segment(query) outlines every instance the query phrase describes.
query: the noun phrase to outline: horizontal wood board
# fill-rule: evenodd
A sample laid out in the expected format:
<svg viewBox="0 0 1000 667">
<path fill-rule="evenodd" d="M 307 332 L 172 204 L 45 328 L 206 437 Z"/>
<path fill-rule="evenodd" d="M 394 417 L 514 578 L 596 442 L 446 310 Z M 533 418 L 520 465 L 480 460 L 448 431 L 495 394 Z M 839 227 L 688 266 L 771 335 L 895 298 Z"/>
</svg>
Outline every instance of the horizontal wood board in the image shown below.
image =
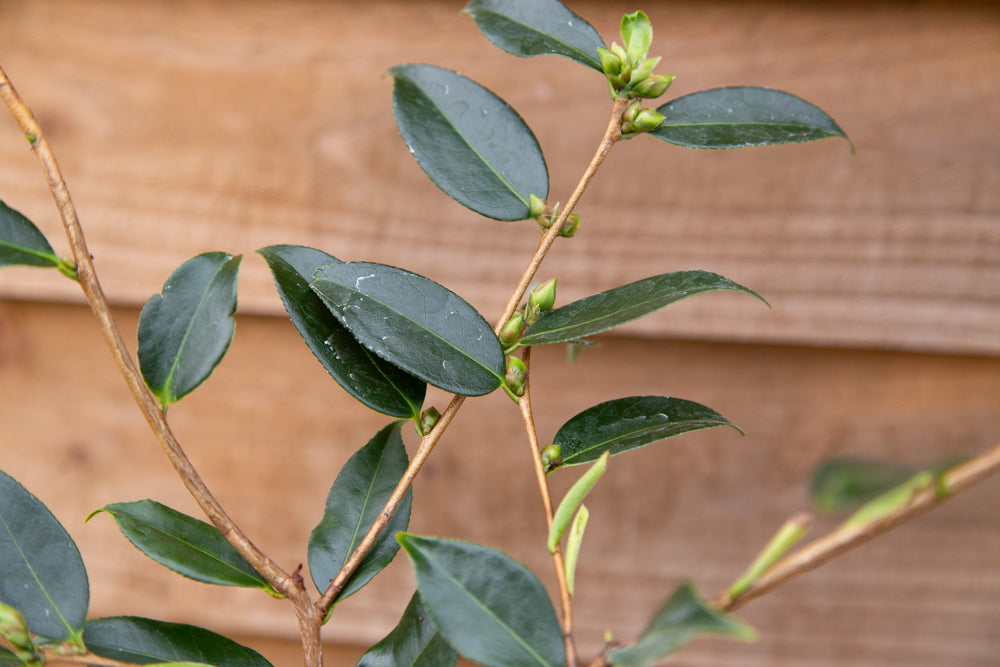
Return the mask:
<svg viewBox="0 0 1000 667">
<path fill-rule="evenodd" d="M 174 266 L 207 249 L 245 253 L 240 298 L 244 312 L 277 314 L 281 307 L 256 248 L 277 242 L 311 244 L 344 259 L 366 259 L 399 265 L 440 280 L 494 318 L 537 242 L 533 223 L 484 222 L 441 195 L 407 154 L 391 117 L 389 66 L 405 62 L 427 62 L 457 69 L 489 86 L 516 107 L 535 130 L 548 157 L 553 201 L 566 198 L 606 123 L 607 91 L 598 74 L 562 58 L 513 59 L 486 42 L 455 1 L 149 2 L 0 0 L 0 60 L 41 121 L 59 157 L 89 234 L 97 266 L 115 303 L 134 307 L 157 291 Z M 651 2 L 644 4 L 656 27 L 655 52 L 664 56 L 662 69 L 679 76 L 668 97 L 722 85 L 767 85 L 796 93 L 832 113 L 858 146 L 854 157 L 842 140 L 745 151 L 688 151 L 643 137 L 618 146 L 579 208 L 585 223 L 575 240 L 560 243 L 539 277 L 559 276 L 563 302 L 647 276 L 688 267 L 715 270 L 764 294 L 773 311 L 746 297 L 717 295 L 696 299 L 630 326 L 630 334 L 741 341 L 923 350 L 995 355 L 1000 353 L 1000 91 L 994 81 L 1000 66 L 1000 4 L 988 2 Z M 32 156 L 12 122 L 0 122 L 0 197 L 37 221 L 61 249 L 58 223 Z M 72 283 L 33 269 L 0 272 L 0 294 L 18 299 L 80 300 Z M 569 2 L 611 42 L 627 2 Z"/>
<path fill-rule="evenodd" d="M 679 581 L 691 577 L 710 596 L 725 588 L 784 519 L 807 507 L 805 492 L 814 465 L 830 456 L 869 456 L 919 464 L 957 453 L 974 453 L 994 445 L 1000 433 L 1000 360 L 993 358 L 669 341 L 609 336 L 569 367 L 559 346 L 538 348 L 531 380 L 540 439 L 550 441 L 559 425 L 582 409 L 607 399 L 640 394 L 675 395 L 708 404 L 745 429 L 747 436 L 716 428 L 617 457 L 588 501 L 591 518 L 580 566 L 576 611 L 580 642 L 586 655 L 598 650 L 605 629 L 630 640 Z M 150 497 L 192 514 L 198 514 L 139 417 L 84 307 L 0 301 L 0 465 L 50 506 L 80 545 L 92 581 L 91 615 L 134 614 L 205 625 L 220 632 L 272 642 L 294 642 L 295 626 L 287 605 L 259 593 L 205 586 L 167 572 L 132 549 L 104 514 L 83 525 L 87 513 L 107 503 Z M 1000 513 L 1000 481 L 992 479 L 942 507 L 750 605 L 740 614 L 763 633 L 756 646 L 696 641 L 675 665 L 936 667 L 993 664 L 1000 651 Z M 276 318 L 240 316 L 231 351 L 205 384 L 170 410 L 171 424 L 193 461 L 232 515 L 264 550 L 290 571 L 304 560 L 305 545 L 338 470 L 387 420 L 353 403 L 317 365 L 289 323 Z M 415 488 L 414 532 L 475 541 L 505 549 L 553 584 L 542 515 L 525 440 L 514 405 L 501 394 L 468 402 L 431 458 Z M 324 638 L 353 646 L 374 642 L 394 625 L 414 587 L 408 564 L 403 558 L 335 612 Z M 127 338 L 133 339 L 138 312 L 124 308 L 117 313 Z M 577 478 L 577 470 L 553 477 L 557 497 Z M 835 526 L 835 519 L 822 519 L 816 534 Z M 434 392 L 428 402 L 443 407 L 445 398 Z M 293 656 L 277 666 L 301 664 Z"/>
</svg>

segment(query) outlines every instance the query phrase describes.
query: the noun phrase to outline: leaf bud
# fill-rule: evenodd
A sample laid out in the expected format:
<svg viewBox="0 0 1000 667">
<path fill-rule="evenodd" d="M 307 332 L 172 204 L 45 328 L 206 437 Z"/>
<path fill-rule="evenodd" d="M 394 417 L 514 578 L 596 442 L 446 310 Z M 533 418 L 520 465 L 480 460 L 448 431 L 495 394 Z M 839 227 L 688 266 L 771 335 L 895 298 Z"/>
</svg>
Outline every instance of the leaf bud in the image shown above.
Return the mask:
<svg viewBox="0 0 1000 667">
<path fill-rule="evenodd" d="M 543 214 L 546 204 L 545 200 L 534 194 L 530 194 L 529 199 L 529 218 L 537 218 Z"/>
<path fill-rule="evenodd" d="M 425 435 L 431 431 L 437 423 L 441 416 L 440 412 L 435 407 L 431 406 L 424 410 L 420 417 L 420 425 L 421 433 Z"/>
<path fill-rule="evenodd" d="M 622 59 L 614 52 L 608 49 L 601 47 L 597 47 L 598 54 L 602 67 L 603 73 L 610 75 L 617 75 L 621 70 L 623 63 Z"/>
<path fill-rule="evenodd" d="M 637 96 L 649 99 L 656 98 L 662 95 L 672 83 L 675 77 L 670 75 L 662 75 L 652 74 L 634 86 L 632 90 Z"/>
<path fill-rule="evenodd" d="M 538 286 L 529 294 L 528 301 L 528 308 L 534 306 L 541 315 L 551 310 L 554 305 L 556 296 L 556 285 L 557 279 L 553 278 Z"/>
<path fill-rule="evenodd" d="M 524 313 L 521 311 L 517 311 L 508 319 L 499 332 L 498 337 L 503 347 L 507 348 L 515 344 L 520 337 L 523 328 L 524 318 Z"/>
<path fill-rule="evenodd" d="M 557 444 L 551 444 L 542 449 L 540 455 L 543 466 L 546 472 L 550 472 L 560 465 L 562 461 L 561 456 L 561 447 Z"/>
<path fill-rule="evenodd" d="M 637 116 L 633 124 L 638 130 L 648 132 L 657 129 L 664 120 L 664 115 L 653 109 L 647 109 L 642 110 Z"/>
<path fill-rule="evenodd" d="M 524 392 L 524 388 L 527 378 L 527 367 L 523 361 L 516 357 L 510 357 L 508 361 L 505 376 L 505 382 L 513 394 L 520 397 Z"/>
<path fill-rule="evenodd" d="M 559 236 L 566 238 L 570 238 L 574 236 L 580 225 L 580 216 L 577 214 L 571 214 L 563 224 L 562 228 L 560 229 Z"/>
<path fill-rule="evenodd" d="M 626 109 L 622 117 L 623 122 L 633 124 L 638 113 L 642 110 L 642 103 L 638 100 L 634 100 Z"/>
<path fill-rule="evenodd" d="M 0 603 L 0 636 L 16 649 L 20 651 L 34 651 L 34 645 L 28 631 L 26 623 L 21 613 L 14 608 Z"/>
<path fill-rule="evenodd" d="M 647 15 L 640 10 L 623 16 L 621 23 L 621 34 L 627 54 L 626 60 L 631 64 L 637 65 L 646 60 L 653 34 L 651 24 Z"/>
</svg>

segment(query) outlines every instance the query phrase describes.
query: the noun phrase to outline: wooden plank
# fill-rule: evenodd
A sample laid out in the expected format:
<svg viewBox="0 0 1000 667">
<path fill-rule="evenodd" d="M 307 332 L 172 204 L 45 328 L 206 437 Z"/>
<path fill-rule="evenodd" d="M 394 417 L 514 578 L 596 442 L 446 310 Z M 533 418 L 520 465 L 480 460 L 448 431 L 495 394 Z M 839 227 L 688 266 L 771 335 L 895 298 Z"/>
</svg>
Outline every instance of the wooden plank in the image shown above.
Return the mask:
<svg viewBox="0 0 1000 667">
<path fill-rule="evenodd" d="M 565 199 L 605 123 L 607 93 L 596 74 L 563 59 L 512 60 L 482 40 L 469 18 L 456 15 L 462 2 L 215 2 L 31 2 L 2 0 L 3 63 L 49 133 L 90 233 L 93 252 L 113 300 L 122 305 L 140 305 L 185 258 L 214 248 L 245 253 L 279 241 L 314 245 L 343 258 L 382 261 L 427 274 L 453 288 L 493 318 L 536 243 L 531 223 L 483 223 L 437 191 L 407 156 L 391 119 L 386 68 L 401 62 L 429 62 L 460 69 L 508 98 L 535 129 L 548 156 L 554 199 Z M 773 312 L 748 299 L 717 297 L 696 300 L 630 327 L 633 334 L 997 354 L 1000 350 L 1000 188 L 1000 132 L 1000 95 L 992 77 L 1000 67 L 1000 6 L 995 3 L 935 3 L 653 2 L 647 3 L 666 70 L 679 75 L 671 96 L 726 84 L 768 85 L 796 92 L 834 114 L 859 147 L 854 158 L 840 141 L 738 152 L 692 152 L 643 138 L 618 147 L 581 207 L 585 225 L 575 240 L 559 244 L 542 277 L 559 276 L 563 299 L 574 298 L 657 273 L 684 268 L 712 269 L 762 292 L 774 305 Z M 59 233 L 47 195 L 23 141 L 8 123 L 0 134 L 0 196 L 35 219 L 55 238 Z M 0 294 L 31 299 L 78 300 L 71 284 L 34 270 L 0 273 Z M 241 304 L 246 313 L 280 312 L 264 263 L 254 256 L 242 267 Z M 569 4 L 610 39 L 626 3 L 583 1 Z"/>
<path fill-rule="evenodd" d="M 744 439 L 729 429 L 704 431 L 616 458 L 588 503 L 592 514 L 579 574 L 576 612 L 584 654 L 597 650 L 605 629 L 627 641 L 681 578 L 692 577 L 709 595 L 724 589 L 783 520 L 806 506 L 805 490 L 813 466 L 826 457 L 845 455 L 882 457 L 916 464 L 992 446 L 1000 433 L 1000 359 L 653 340 L 614 337 L 567 366 L 558 347 L 538 349 L 532 378 L 540 438 L 549 440 L 563 421 L 595 402 L 636 394 L 678 395 L 711 406 L 747 430 Z M 135 614 L 205 625 L 223 633 L 294 642 L 295 626 L 285 605 L 254 592 L 213 588 L 177 578 L 132 550 L 105 515 L 82 525 L 88 512 L 107 503 L 149 497 L 198 514 L 137 415 L 84 308 L 0 301 L 0 430 L 4 468 L 50 505 L 80 545 L 92 579 L 92 615 Z M 754 647 L 708 641 L 695 643 L 678 665 L 734 664 L 807 667 L 845 665 L 986 665 L 1000 652 L 1000 574 L 996 566 L 1000 545 L 1000 484 L 993 479 L 938 510 L 748 606 L 741 614 L 763 632 Z M 211 487 L 247 532 L 288 570 L 304 561 L 306 541 L 340 466 L 387 421 L 352 402 L 322 371 L 289 324 L 276 318 L 242 316 L 230 352 L 206 384 L 169 410 L 174 430 Z M 517 411 L 503 395 L 468 401 L 416 484 L 413 532 L 477 541 L 505 549 L 552 583 L 543 522 Z M 413 588 L 409 565 L 400 558 L 366 590 L 341 605 L 324 635 L 330 642 L 357 645 L 374 642 L 394 625 Z M 137 324 L 136 311 L 118 312 L 128 339 Z M 553 477 L 558 494 L 577 476 L 569 472 Z M 442 407 L 446 400 L 434 391 L 428 401 Z M 816 532 L 836 525 L 824 519 Z"/>
</svg>

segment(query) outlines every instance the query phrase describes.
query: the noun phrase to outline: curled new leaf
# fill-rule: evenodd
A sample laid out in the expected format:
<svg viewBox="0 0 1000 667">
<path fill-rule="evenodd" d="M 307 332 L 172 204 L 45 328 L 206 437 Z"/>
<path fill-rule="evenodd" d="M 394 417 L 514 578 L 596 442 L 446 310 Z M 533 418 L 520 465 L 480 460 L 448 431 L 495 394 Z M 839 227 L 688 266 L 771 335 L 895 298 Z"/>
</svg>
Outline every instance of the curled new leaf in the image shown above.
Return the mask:
<svg viewBox="0 0 1000 667">
<path fill-rule="evenodd" d="M 458 654 L 447 642 L 435 626 L 420 597 L 419 592 L 415 592 L 396 627 L 385 637 L 367 651 L 358 663 L 358 667 L 451 667 L 457 662 Z"/>
<path fill-rule="evenodd" d="M 571 303 L 543 315 L 527 329 L 519 341 L 521 345 L 533 345 L 570 342 L 605 331 L 645 316 L 679 300 L 701 293 L 724 290 L 731 290 L 749 294 L 763 301 L 756 293 L 715 273 L 695 270 L 674 272 L 651 277 L 609 290 Z"/>
<path fill-rule="evenodd" d="M 551 54 L 564 56 L 602 72 L 601 64 L 596 48 L 605 46 L 603 40 L 592 26 L 556 0 L 474 0 L 465 9 L 473 18 L 484 35 L 497 46 L 514 55 L 525 57 Z"/>
<path fill-rule="evenodd" d="M 503 380 L 505 371 L 504 355 L 498 338 L 481 314 L 459 296 L 434 281 L 403 269 L 369 262 L 351 262 L 324 266 L 316 272 L 312 288 L 323 300 L 331 311 L 364 346 L 382 358 L 430 384 L 460 395 L 482 395 L 497 389 Z"/>
<path fill-rule="evenodd" d="M 31 633 L 48 639 L 63 640 L 82 646 L 80 638 L 89 603 L 89 586 L 87 574 L 78 549 L 65 529 L 44 504 L 6 473 L 0 472 L 0 600 L 21 613 Z"/>
<path fill-rule="evenodd" d="M 714 149 L 814 141 L 830 137 L 848 137 L 831 117 L 814 105 L 794 95 L 781 91 L 767 88 L 748 86 L 718 88 L 697 92 L 677 98 L 657 108 L 665 120 L 649 134 L 665 141 L 686 147 Z"/>
<path fill-rule="evenodd" d="M 313 274 L 320 266 L 340 262 L 337 258 L 312 248 L 289 245 L 276 245 L 257 250 L 267 262 L 284 305 L 292 322 L 312 352 L 333 378 L 349 393 L 368 407 L 393 417 L 412 419 L 419 415 L 426 391 L 426 384 L 376 355 L 362 345 L 330 311 L 319 296 L 309 288 Z"/>
<path fill-rule="evenodd" d="M 574 416 L 559 429 L 553 441 L 560 446 L 562 459 L 558 467 L 585 463 L 597 460 L 606 452 L 615 455 L 687 432 L 724 425 L 740 430 L 721 415 L 707 407 L 684 399 L 655 396 L 637 396 L 609 401 L 592 407 Z"/>
<path fill-rule="evenodd" d="M 161 293 L 150 298 L 141 311 L 138 329 L 138 358 L 143 378 L 164 409 L 200 385 L 210 374 L 225 353 L 231 341 L 235 326 L 233 315 L 236 309 L 236 282 L 241 257 L 221 252 L 209 252 L 190 259 L 173 272 L 164 285 Z"/>
<path fill-rule="evenodd" d="M 389 73 L 394 77 L 393 110 L 401 136 L 422 168 L 435 184 L 456 201 L 484 216 L 499 220 L 521 220 L 529 217 L 529 201 L 532 194 L 545 198 L 548 192 L 548 172 L 541 150 L 535 137 L 520 116 L 505 102 L 490 91 L 456 72 L 428 65 L 415 64 L 393 67 Z"/>
</svg>

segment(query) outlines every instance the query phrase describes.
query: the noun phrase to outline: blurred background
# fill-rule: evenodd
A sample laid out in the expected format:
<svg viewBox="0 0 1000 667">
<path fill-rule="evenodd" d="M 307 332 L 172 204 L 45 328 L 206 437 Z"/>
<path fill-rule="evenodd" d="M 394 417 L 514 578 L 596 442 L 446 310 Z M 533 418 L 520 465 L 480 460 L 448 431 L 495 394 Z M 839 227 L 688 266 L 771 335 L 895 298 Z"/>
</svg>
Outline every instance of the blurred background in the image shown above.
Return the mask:
<svg viewBox="0 0 1000 667">
<path fill-rule="evenodd" d="M 949 455 L 982 451 L 1000 440 L 1000 23 L 996 2 L 647 2 L 566 2 L 611 42 L 623 12 L 645 9 L 653 22 L 660 72 L 678 75 L 664 99 L 722 85 L 765 85 L 795 93 L 831 113 L 857 146 L 857 155 L 842 141 L 731 151 L 691 151 L 643 137 L 618 145 L 577 209 L 584 221 L 575 239 L 559 241 L 538 278 L 559 277 L 559 303 L 669 270 L 713 270 L 762 294 L 774 309 L 745 296 L 718 293 L 685 301 L 599 340 L 569 366 L 563 349 L 540 348 L 534 356 L 532 387 L 542 441 L 575 413 L 604 400 L 638 394 L 674 395 L 709 405 L 743 428 L 695 433 L 616 458 L 588 502 L 592 515 L 578 574 L 577 632 L 584 656 L 599 650 L 605 630 L 631 640 L 681 579 L 692 578 L 708 596 L 726 588 L 785 518 L 808 507 L 807 487 L 816 464 L 832 456 L 864 456 L 920 465 Z M 341 464 L 388 421 L 351 400 L 314 360 L 285 315 L 257 248 L 281 242 L 315 246 L 342 259 L 380 261 L 422 273 L 458 292 L 494 320 L 539 239 L 537 225 L 482 220 L 437 191 L 408 154 L 393 124 L 389 66 L 421 61 L 455 69 L 489 87 L 517 109 L 539 137 L 551 176 L 550 202 L 567 198 L 594 150 L 611 110 L 606 85 L 598 73 L 558 57 L 517 60 L 489 44 L 455 1 L 155 2 L 0 0 L 0 62 L 45 129 L 80 213 L 99 272 L 127 338 L 133 342 L 139 309 L 178 264 L 205 250 L 243 253 L 237 333 L 229 353 L 203 387 L 169 410 L 171 423 L 192 460 L 239 524 L 288 571 L 305 560 L 306 542 Z M 132 549 L 105 515 L 83 525 L 89 511 L 111 502 L 150 498 L 198 515 L 133 405 L 75 285 L 53 272 L 15 268 L 0 273 L 0 465 L 49 505 L 79 543 L 91 577 L 92 616 L 132 614 L 206 626 L 260 648 L 277 666 L 301 664 L 290 608 L 259 593 L 215 588 L 178 578 Z M 993 479 L 925 516 L 747 606 L 739 615 L 762 631 L 756 646 L 699 639 L 673 661 L 676 665 L 921 666 L 1000 665 L 1000 481 Z M 416 484 L 412 532 L 476 541 L 506 550 L 553 585 L 541 509 L 518 412 L 502 394 L 468 402 Z M 338 607 L 324 637 L 342 665 L 393 627 L 414 588 L 409 566 L 402 556 L 366 589 Z M 0 121 L 0 198 L 38 223 L 60 253 L 68 253 L 44 180 L 13 120 Z M 443 410 L 448 397 L 431 391 L 427 401 Z M 559 492 L 577 476 L 555 475 Z M 817 532 L 836 526 L 836 519 L 820 519 Z"/>
</svg>

